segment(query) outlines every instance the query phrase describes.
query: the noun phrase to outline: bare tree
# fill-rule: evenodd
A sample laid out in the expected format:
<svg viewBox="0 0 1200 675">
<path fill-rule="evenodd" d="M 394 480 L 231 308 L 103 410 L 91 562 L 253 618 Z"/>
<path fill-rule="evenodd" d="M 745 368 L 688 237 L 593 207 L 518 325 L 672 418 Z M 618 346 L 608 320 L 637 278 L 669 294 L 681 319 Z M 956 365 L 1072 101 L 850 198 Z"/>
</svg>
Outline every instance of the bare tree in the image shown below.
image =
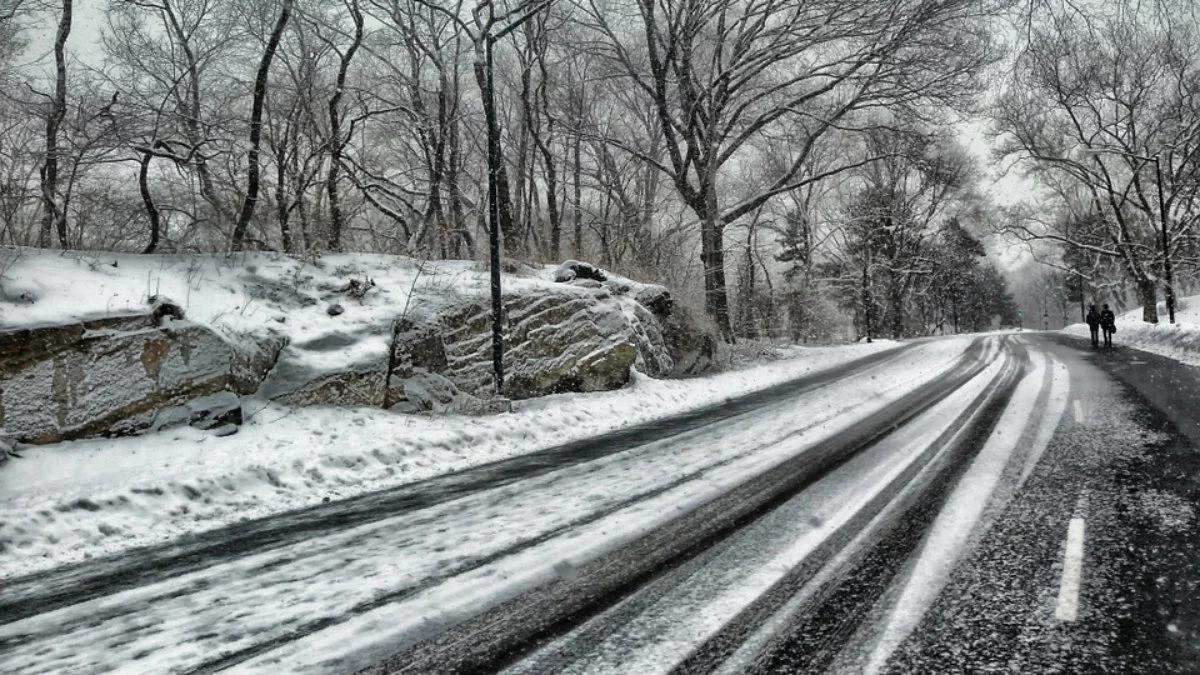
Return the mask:
<svg viewBox="0 0 1200 675">
<path fill-rule="evenodd" d="M 263 109 L 271 63 L 292 12 L 294 0 L 282 0 L 280 10 L 269 38 L 264 48 L 255 79 L 250 120 L 248 163 L 246 182 L 246 195 L 231 237 L 231 246 L 235 251 L 242 248 L 248 225 L 254 213 L 260 186 L 260 167 L 259 158 Z"/>
<path fill-rule="evenodd" d="M 51 230 L 56 229 L 60 246 L 67 247 L 66 216 L 58 195 L 59 165 L 60 156 L 59 141 L 59 128 L 67 112 L 67 82 L 66 43 L 72 28 L 73 0 L 62 0 L 53 49 L 55 66 L 54 93 L 43 95 L 46 100 L 45 125 L 45 154 L 40 176 L 40 184 L 42 199 L 42 220 L 38 244 L 42 247 L 50 246 Z"/>
<path fill-rule="evenodd" d="M 1033 15 L 1028 46 L 1021 56 L 1011 85 L 999 101 L 996 115 L 1000 129 L 1007 133 L 1003 153 L 1025 160 L 1048 183 L 1054 175 L 1084 188 L 1087 203 L 1106 215 L 1094 221 L 1101 238 L 1075 227 L 1069 233 L 1055 226 L 1082 221 L 1022 219 L 1007 224 L 1020 238 L 1051 241 L 1067 247 L 1119 260 L 1138 291 L 1146 322 L 1157 322 L 1156 295 L 1163 266 L 1188 251 L 1198 215 L 1196 207 L 1200 191 L 1200 32 L 1194 14 L 1167 3 L 1144 6 L 1135 2 L 1120 2 L 1104 11 L 1086 13 L 1071 3 L 1046 3 Z M 1156 165 L 1161 167 L 1161 179 L 1155 177 Z"/>
<path fill-rule="evenodd" d="M 706 307 L 728 339 L 732 337 L 725 280 L 723 231 L 726 226 L 776 196 L 874 160 L 870 157 L 852 160 L 816 175 L 803 173 L 808 155 L 829 131 L 847 123 L 855 111 L 882 106 L 901 108 L 935 100 L 947 101 L 971 92 L 970 77 L 993 56 L 980 17 L 987 7 L 978 2 L 931 2 L 924 0 L 849 3 L 838 0 L 798 3 L 782 0 L 721 0 L 704 4 L 679 0 L 635 0 L 629 9 L 640 19 L 639 31 L 625 31 L 612 20 L 624 12 L 587 0 L 588 21 L 603 40 L 602 55 L 622 67 L 630 83 L 655 103 L 667 150 L 666 163 L 645 157 L 669 177 L 683 201 L 700 221 Z M 749 143 L 781 125 L 790 123 L 807 131 L 794 150 L 794 159 L 780 175 L 766 177 L 759 189 L 733 204 L 723 202 L 722 177 L 748 162 Z"/>
</svg>

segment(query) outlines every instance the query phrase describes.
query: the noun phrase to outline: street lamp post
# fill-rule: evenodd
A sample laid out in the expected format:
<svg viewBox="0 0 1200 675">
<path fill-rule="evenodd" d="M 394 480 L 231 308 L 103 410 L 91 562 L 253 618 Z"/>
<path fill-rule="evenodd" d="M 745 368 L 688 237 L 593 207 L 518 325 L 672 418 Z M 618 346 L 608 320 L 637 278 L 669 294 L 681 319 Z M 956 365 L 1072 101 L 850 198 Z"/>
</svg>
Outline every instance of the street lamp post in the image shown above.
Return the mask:
<svg viewBox="0 0 1200 675">
<path fill-rule="evenodd" d="M 1175 295 L 1173 287 L 1173 278 L 1170 254 L 1168 228 L 1168 216 L 1166 211 L 1160 158 L 1158 154 L 1151 156 L 1144 156 L 1114 148 L 1089 148 L 1085 152 L 1095 157 L 1100 154 L 1105 153 L 1117 154 L 1146 162 L 1153 162 L 1155 166 L 1156 187 L 1159 205 L 1161 247 L 1163 256 L 1164 292 L 1170 323 L 1175 324 Z"/>
</svg>

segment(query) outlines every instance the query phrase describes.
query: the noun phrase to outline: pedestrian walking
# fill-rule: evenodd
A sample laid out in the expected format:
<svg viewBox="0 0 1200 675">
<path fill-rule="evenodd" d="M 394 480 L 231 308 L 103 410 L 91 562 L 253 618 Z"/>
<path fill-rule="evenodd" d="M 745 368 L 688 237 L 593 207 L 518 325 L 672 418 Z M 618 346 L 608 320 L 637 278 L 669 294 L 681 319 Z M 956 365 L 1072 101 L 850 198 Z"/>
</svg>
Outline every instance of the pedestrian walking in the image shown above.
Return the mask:
<svg viewBox="0 0 1200 675">
<path fill-rule="evenodd" d="M 1101 321 L 1099 312 L 1094 304 L 1090 305 L 1085 319 L 1090 331 L 1092 346 L 1095 348 L 1099 347 L 1099 330 Z"/>
<path fill-rule="evenodd" d="M 1116 332 L 1115 319 L 1115 315 L 1106 303 L 1104 304 L 1100 316 L 1100 322 L 1103 333 L 1104 343 L 1104 347 L 1112 347 L 1112 335 Z"/>
</svg>

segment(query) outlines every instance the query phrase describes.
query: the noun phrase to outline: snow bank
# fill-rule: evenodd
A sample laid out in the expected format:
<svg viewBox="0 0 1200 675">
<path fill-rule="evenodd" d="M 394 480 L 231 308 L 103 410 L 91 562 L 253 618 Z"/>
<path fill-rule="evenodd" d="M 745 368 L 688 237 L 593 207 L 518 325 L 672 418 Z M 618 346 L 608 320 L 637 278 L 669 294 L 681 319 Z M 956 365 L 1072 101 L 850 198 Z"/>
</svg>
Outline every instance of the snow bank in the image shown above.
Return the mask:
<svg viewBox="0 0 1200 675">
<path fill-rule="evenodd" d="M 187 427 L 139 437 L 77 441 L 30 448 L 0 471 L 0 578 L 11 577 L 137 546 L 160 543 L 183 534 L 407 483 L 681 413 L 898 346 L 881 343 L 829 348 L 797 348 L 792 358 L 756 367 L 686 380 L 656 380 L 637 374 L 624 390 L 586 394 L 561 394 L 517 403 L 514 414 L 480 418 L 455 416 L 429 417 L 402 415 L 373 408 L 291 408 L 273 404 L 256 411 L 236 436 L 216 437 Z M 143 290 L 139 287 L 115 284 L 102 291 L 133 302 Z M 112 278 L 67 260 L 62 265 L 63 271 Z M 38 288 L 57 304 L 67 302 L 53 291 L 57 284 Z M 265 310 L 256 300 L 246 312 Z M 37 311 L 34 305 L 21 320 L 30 320 Z M 205 311 L 194 304 L 192 311 L 203 316 Z"/>
<path fill-rule="evenodd" d="M 1165 356 L 1195 366 L 1200 366 L 1200 294 L 1177 299 L 1176 324 L 1168 323 L 1165 307 L 1160 305 L 1160 324 L 1148 324 L 1142 321 L 1142 311 L 1140 307 L 1117 316 L 1117 331 L 1114 337 L 1114 344 L 1124 345 Z M 1090 339 L 1090 333 L 1087 324 L 1079 323 L 1065 327 L 1062 331 L 1067 334 Z"/>
</svg>

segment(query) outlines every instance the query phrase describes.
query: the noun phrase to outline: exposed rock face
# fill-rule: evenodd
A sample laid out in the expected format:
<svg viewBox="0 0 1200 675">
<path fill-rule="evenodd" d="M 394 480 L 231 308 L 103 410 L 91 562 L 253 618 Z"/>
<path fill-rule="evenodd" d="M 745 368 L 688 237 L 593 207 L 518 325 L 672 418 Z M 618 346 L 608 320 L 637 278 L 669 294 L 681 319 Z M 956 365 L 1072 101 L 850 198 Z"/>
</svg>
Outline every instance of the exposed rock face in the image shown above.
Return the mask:
<svg viewBox="0 0 1200 675">
<path fill-rule="evenodd" d="M 230 365 L 231 387 L 237 394 L 248 395 L 255 393 L 279 360 L 282 351 L 287 345 L 287 339 L 283 336 L 274 334 L 263 338 L 239 341 L 235 347 Z"/>
<path fill-rule="evenodd" d="M 295 406 L 321 405 L 366 406 L 380 406 L 385 400 L 387 381 L 387 362 L 381 359 L 374 362 L 348 364 L 342 369 L 331 371 L 327 370 L 315 371 L 283 359 L 271 372 L 258 391 L 256 395 Z"/>
<path fill-rule="evenodd" d="M 121 316 L 71 324 L 0 332 L 0 426 L 20 441 L 42 443 L 107 433 L 128 433 L 150 425 L 157 410 L 184 403 L 191 398 L 223 390 L 229 385 L 231 350 L 223 339 L 202 326 L 186 321 L 166 321 L 158 328 L 154 314 Z"/>
<path fill-rule="evenodd" d="M 567 391 L 594 391 L 618 388 L 628 381 L 630 367 L 638 363 L 654 375 L 668 372 L 672 366 L 660 329 L 649 311 L 631 301 L 614 296 L 610 289 L 569 286 L 558 290 L 505 294 L 503 301 L 507 322 L 504 396 L 519 399 Z M 491 335 L 490 309 L 482 302 L 477 300 L 430 318 L 397 333 L 393 375 L 401 380 L 418 371 L 440 374 L 460 390 L 482 394 L 492 390 Z"/>
<path fill-rule="evenodd" d="M 652 284 L 646 284 L 637 289 L 634 295 L 634 299 L 660 319 L 664 319 L 672 315 L 674 308 L 674 302 L 670 291 L 663 286 Z"/>
</svg>

